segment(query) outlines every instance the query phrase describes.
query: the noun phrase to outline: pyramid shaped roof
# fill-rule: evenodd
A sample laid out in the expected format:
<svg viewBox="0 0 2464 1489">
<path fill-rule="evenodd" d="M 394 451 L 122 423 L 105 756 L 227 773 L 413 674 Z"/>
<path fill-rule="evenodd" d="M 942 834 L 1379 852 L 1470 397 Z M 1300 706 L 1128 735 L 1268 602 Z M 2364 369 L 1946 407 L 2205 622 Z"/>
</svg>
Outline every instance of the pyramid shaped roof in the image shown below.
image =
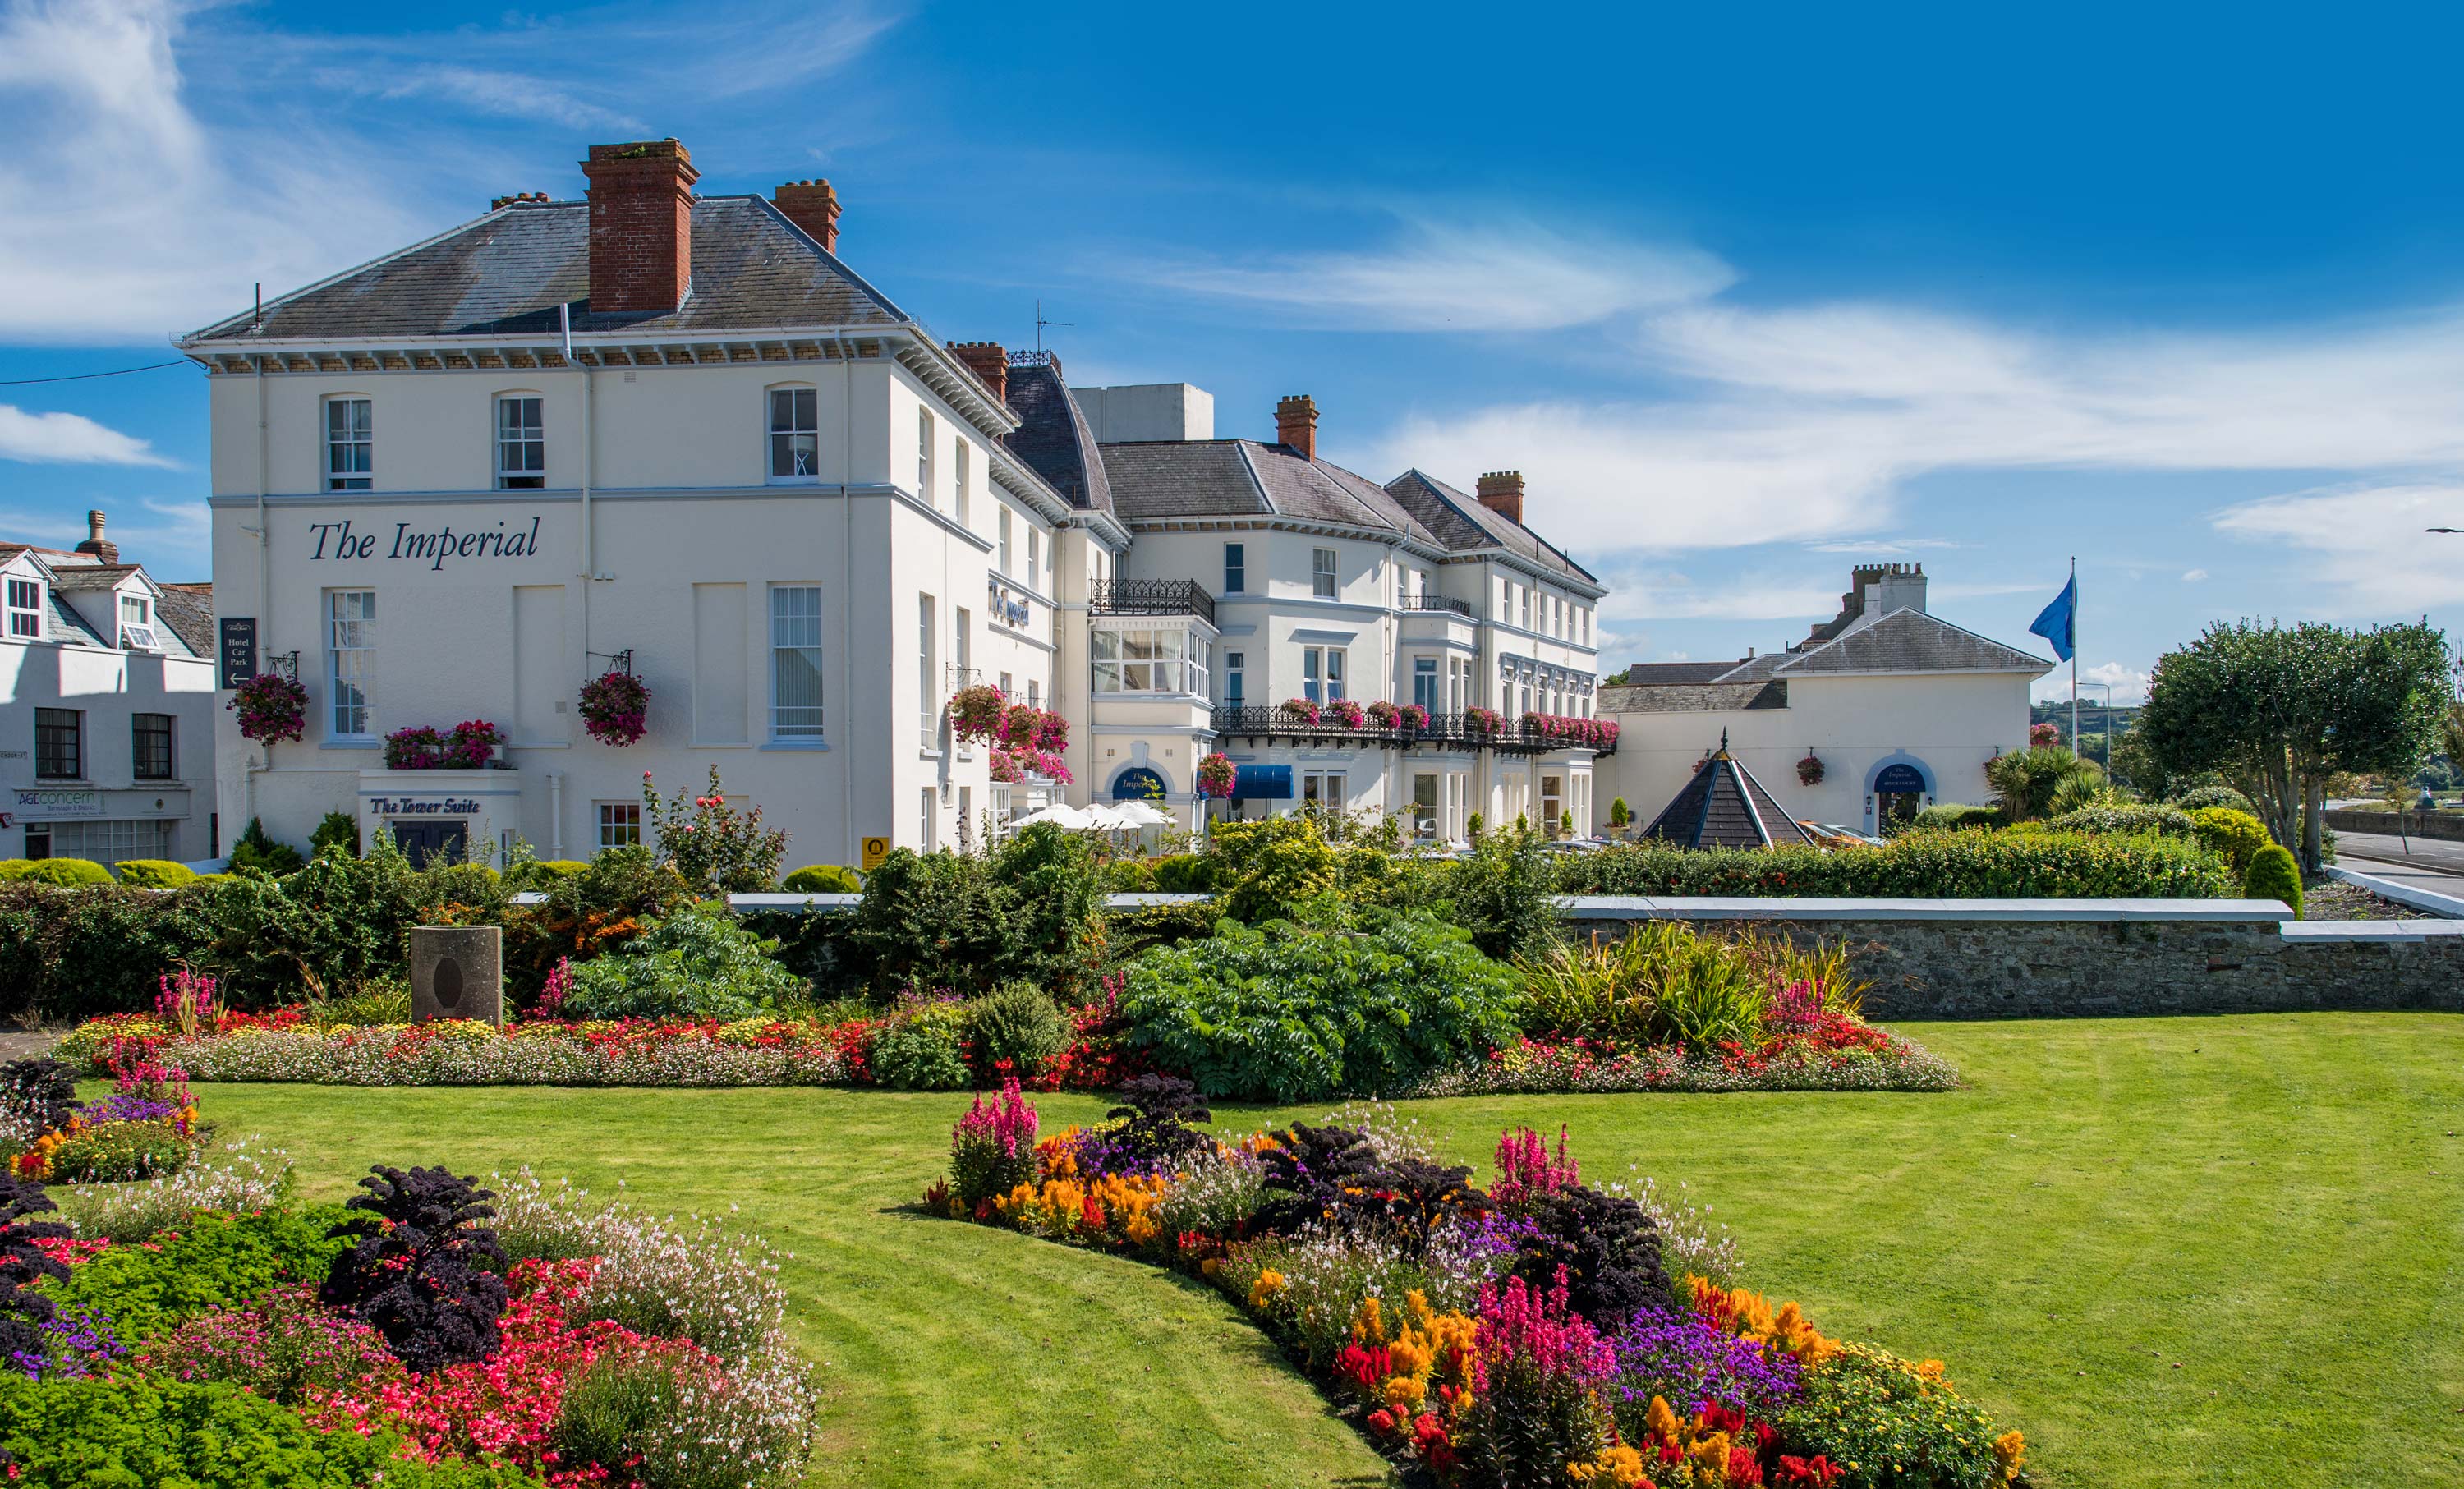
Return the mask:
<svg viewBox="0 0 2464 1489">
<path fill-rule="evenodd" d="M 1813 841 L 1793 817 L 1728 751 L 1725 731 L 1718 750 L 1706 758 L 1642 835 L 1688 848 L 1760 847 L 1782 843 L 1809 843 Z"/>
</svg>

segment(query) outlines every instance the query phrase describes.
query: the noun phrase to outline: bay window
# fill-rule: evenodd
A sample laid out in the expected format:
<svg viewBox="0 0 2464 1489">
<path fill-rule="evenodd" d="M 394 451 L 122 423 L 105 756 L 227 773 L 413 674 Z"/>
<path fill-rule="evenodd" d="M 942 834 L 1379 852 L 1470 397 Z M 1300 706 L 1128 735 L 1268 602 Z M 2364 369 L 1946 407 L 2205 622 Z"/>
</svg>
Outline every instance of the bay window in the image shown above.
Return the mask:
<svg viewBox="0 0 2464 1489">
<path fill-rule="evenodd" d="M 1093 632 L 1091 640 L 1095 690 L 1100 693 L 1149 692 L 1207 695 L 1209 645 L 1185 630 L 1104 629 Z"/>
</svg>

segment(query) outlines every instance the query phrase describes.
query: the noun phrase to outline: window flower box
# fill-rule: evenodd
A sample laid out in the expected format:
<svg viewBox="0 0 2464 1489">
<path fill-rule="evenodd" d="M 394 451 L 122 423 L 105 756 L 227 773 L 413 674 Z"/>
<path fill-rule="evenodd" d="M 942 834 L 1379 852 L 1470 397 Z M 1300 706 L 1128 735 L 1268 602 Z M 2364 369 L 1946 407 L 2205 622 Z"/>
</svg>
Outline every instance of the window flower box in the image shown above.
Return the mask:
<svg viewBox="0 0 2464 1489">
<path fill-rule="evenodd" d="M 1320 706 L 1313 700 L 1296 697 L 1285 700 L 1280 706 L 1280 710 L 1287 718 L 1300 723 L 1313 725 L 1320 721 L 1321 714 Z"/>
</svg>

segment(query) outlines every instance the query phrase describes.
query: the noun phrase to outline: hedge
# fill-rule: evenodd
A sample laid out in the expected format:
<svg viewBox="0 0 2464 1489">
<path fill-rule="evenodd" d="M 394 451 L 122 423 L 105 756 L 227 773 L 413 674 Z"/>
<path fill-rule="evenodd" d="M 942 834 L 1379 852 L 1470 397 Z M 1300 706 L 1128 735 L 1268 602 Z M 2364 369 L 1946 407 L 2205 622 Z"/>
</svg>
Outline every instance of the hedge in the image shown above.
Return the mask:
<svg viewBox="0 0 2464 1489">
<path fill-rule="evenodd" d="M 1569 858 L 1558 865 L 1558 890 L 1568 894 L 1887 898 L 2231 898 L 2239 888 L 2222 859 L 2192 841 L 2150 835 L 2123 836 L 2050 831 L 2013 833 L 1910 831 L 1881 847 L 1827 851 L 1810 846 L 1699 851 L 1650 843 L 1622 846 Z"/>
</svg>

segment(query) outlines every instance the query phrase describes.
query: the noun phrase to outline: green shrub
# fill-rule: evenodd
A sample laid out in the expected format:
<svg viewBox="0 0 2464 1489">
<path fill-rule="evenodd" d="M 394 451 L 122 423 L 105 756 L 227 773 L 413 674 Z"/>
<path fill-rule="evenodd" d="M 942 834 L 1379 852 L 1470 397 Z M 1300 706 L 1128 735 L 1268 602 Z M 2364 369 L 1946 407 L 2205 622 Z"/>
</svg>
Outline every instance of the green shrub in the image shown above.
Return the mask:
<svg viewBox="0 0 2464 1489">
<path fill-rule="evenodd" d="M 1069 1028 L 1050 996 L 1030 983 L 1012 981 L 967 1004 L 967 1030 L 979 1072 L 994 1084 L 1004 1074 L 1027 1081 L 1039 1076 L 1068 1042 Z"/>
<path fill-rule="evenodd" d="M 572 880 L 587 872 L 590 865 L 583 861 L 533 859 L 508 867 L 504 876 L 507 887 L 517 890 L 548 890 L 564 882 Z"/>
<path fill-rule="evenodd" d="M 2170 803 L 2186 811 L 2195 812 L 2203 808 L 2223 807 L 2256 816 L 2255 807 L 2247 796 L 2232 787 L 2223 785 L 2208 785 L 2189 790 L 2172 799 Z"/>
<path fill-rule="evenodd" d="M 195 882 L 199 875 L 185 865 L 170 860 L 122 860 L 114 869 L 120 884 L 138 888 L 172 888 Z"/>
<path fill-rule="evenodd" d="M 2049 831 L 2070 831 L 2101 834 L 2155 833 L 2165 836 L 2196 839 L 2199 835 L 2190 815 L 2172 806 L 2141 804 L 2098 805 L 2050 818 L 2043 825 Z"/>
<path fill-rule="evenodd" d="M 1151 952 L 1133 966 L 1120 1012 L 1128 1041 L 1149 1051 L 1164 1067 L 1186 1072 L 1206 1095 L 1292 1102 L 1390 1088 L 1429 1068 L 1476 1061 L 1512 1035 L 1524 1000 L 1515 973 L 1479 953 L 1468 932 L 1436 918 L 1363 910 L 1358 930 L 1318 929 L 1275 921 L 1254 930 L 1226 919 L 1212 938 Z"/>
<path fill-rule="evenodd" d="M 1598 940 L 1586 949 L 1553 948 L 1548 956 L 1525 968 L 1532 996 L 1526 1029 L 1564 1039 L 1589 1039 L 1626 1046 L 1676 1043 L 1707 1050 L 1725 1040 L 1750 1045 L 1760 1041 L 1763 1014 L 1773 978 L 1768 943 L 1704 933 L 1683 921 L 1649 921 L 1637 924 L 1624 936 Z M 1827 991 L 1840 985 L 1837 974 L 1818 978 Z M 1782 974 L 1780 986 L 1797 979 Z"/>
<path fill-rule="evenodd" d="M 968 1019 L 964 1005 L 945 998 L 912 999 L 875 1033 L 871 1053 L 871 1067 L 880 1084 L 905 1090 L 963 1090 L 972 1083 L 964 1053 Z"/>
<path fill-rule="evenodd" d="M 2162 837 L 2014 830 L 2001 833 L 1911 831 L 1879 848 L 1827 853 L 1810 846 L 1697 851 L 1652 843 L 1617 846 L 1568 859 L 1555 866 L 1562 893 L 1681 896 L 1902 898 L 2220 898 L 2233 896 L 2236 887 L 2221 861 L 2192 841 Z"/>
<path fill-rule="evenodd" d="M 320 1285 L 334 1258 L 348 1245 L 324 1234 L 346 1215 L 339 1205 L 231 1215 L 198 1212 L 173 1233 L 159 1234 L 149 1246 L 115 1245 L 72 1269 L 69 1279 L 46 1282 L 45 1291 L 62 1306 L 95 1311 L 108 1318 L 119 1340 L 134 1347 L 157 1332 L 209 1309 L 240 1307 L 278 1284 Z"/>
<path fill-rule="evenodd" d="M 1275 818 L 1227 821 L 1215 824 L 1210 846 L 1221 912 L 1247 924 L 1289 917 L 1336 893 L 1341 884 L 1340 864 L 1315 819 L 1305 814 Z"/>
<path fill-rule="evenodd" d="M 2270 841 L 2266 828 L 2255 815 L 2227 805 L 2212 805 L 2188 810 L 2201 843 L 2226 860 L 2235 875 L 2246 875 L 2254 858 Z"/>
<path fill-rule="evenodd" d="M 728 1021 L 746 1018 L 801 990 L 801 980 L 769 954 L 776 947 L 738 926 L 719 901 L 684 906 L 612 953 L 576 964 L 564 1009 L 568 1016 L 588 1018 L 713 1018 Z"/>
<path fill-rule="evenodd" d="M 1555 942 L 1557 923 L 1558 871 L 1532 833 L 1518 829 L 1485 834 L 1468 858 L 1453 865 L 1444 886 L 1457 923 L 1466 928 L 1483 953 L 1503 959 L 1537 957 Z"/>
<path fill-rule="evenodd" d="M 355 858 L 361 855 L 360 825 L 355 816 L 340 811 L 328 811 L 311 836 L 311 857 L 319 856 L 332 849 Z"/>
<path fill-rule="evenodd" d="M 801 867 L 788 873 L 781 882 L 781 888 L 787 892 L 810 894 L 832 893 L 861 893 L 863 882 L 854 870 L 839 865 L 817 865 Z"/>
<path fill-rule="evenodd" d="M 1914 829 L 1924 831 L 1945 831 L 1999 829 L 2010 824 L 2008 816 L 2001 808 L 1988 805 L 1942 804 L 1922 809 L 1910 823 Z"/>
<path fill-rule="evenodd" d="M 332 989 L 309 1003 L 309 1018 L 317 1024 L 364 1027 L 410 1022 L 411 1003 L 409 984 L 406 977 L 385 974 L 344 988 Z"/>
<path fill-rule="evenodd" d="M 2013 822 L 2040 819 L 2057 810 L 2056 799 L 2068 782 L 2070 793 L 2092 792 L 2102 785 L 2101 773 L 2065 748 L 2039 746 L 1996 756 L 1985 766 L 1986 778 L 1996 794 L 1996 802 Z"/>
<path fill-rule="evenodd" d="M 1169 893 L 1211 893 L 1215 887 L 1213 876 L 1215 862 L 1210 856 L 1195 854 L 1177 854 L 1155 859 L 1153 864 L 1155 886 L 1158 891 Z"/>
<path fill-rule="evenodd" d="M 182 1135 L 167 1120 L 105 1121 L 69 1134 L 50 1155 L 48 1169 L 51 1181 L 64 1183 L 99 1183 L 133 1181 L 177 1172 L 195 1152 L 195 1140 Z"/>
<path fill-rule="evenodd" d="M 297 849 L 274 840 L 265 830 L 259 818 L 252 818 L 246 830 L 232 844 L 228 859 L 231 870 L 280 878 L 297 871 L 305 862 Z"/>
<path fill-rule="evenodd" d="M 59 887 L 73 887 L 115 883 L 110 871 L 99 864 L 80 859 L 54 858 L 41 860 L 17 860 L 0 864 L 0 878 Z"/>
<path fill-rule="evenodd" d="M 2243 893 L 2246 898 L 2280 901 L 2290 908 L 2294 919 L 2302 915 L 2303 892 L 2299 867 L 2290 851 L 2281 845 L 2270 844 L 2256 851 L 2253 857 L 2243 882 Z"/>
<path fill-rule="evenodd" d="M 1105 889 L 1111 893 L 1145 893 L 1157 891 L 1157 881 L 1154 867 L 1143 860 L 1124 859 L 1111 862 L 1103 866 L 1102 877 Z"/>
<path fill-rule="evenodd" d="M 1846 1483 L 1876 1489 L 1979 1489 L 2003 1482 L 1992 1448 L 1993 1429 L 1990 1419 L 1937 1378 L 1927 1379 L 1917 1367 L 1865 1347 L 1856 1346 L 1833 1357 L 1821 1369 L 1804 1371 L 1802 1396 L 1782 1410 L 1779 1423 L 1786 1441 L 1836 1462 L 1870 1465 Z"/>
<path fill-rule="evenodd" d="M 219 901 L 235 882 L 203 880 L 176 890 L 145 891 L 112 885 L 66 891 L 32 885 L 0 883 L 0 1014 L 74 1018 L 152 1008 L 162 972 L 183 961 L 212 968 Z M 227 983 L 226 996 L 241 1006 L 262 1000 L 258 990 L 243 981 Z"/>
<path fill-rule="evenodd" d="M 1105 891 L 1087 839 L 1045 823 L 1023 829 L 1000 846 L 991 857 L 990 873 L 1002 908 L 1002 959 L 987 984 L 1020 978 L 1069 997 L 1089 984 L 1098 969 Z"/>
<path fill-rule="evenodd" d="M 978 993 L 1015 978 L 1071 996 L 1099 970 L 1104 888 L 1100 872 L 1084 839 L 1042 823 L 1020 832 L 988 857 L 944 851 L 922 855 L 896 848 L 866 878 L 862 899 L 847 925 L 844 941 L 881 996 L 904 990 Z"/>
<path fill-rule="evenodd" d="M 96 1378 L 35 1382 L 12 1370 L 0 1373 L 0 1456 L 5 1456 L 11 1484 L 35 1489 L 117 1485 L 169 1485 L 187 1489 L 341 1489 L 341 1485 L 383 1484 L 394 1489 L 505 1489 L 534 1481 L 515 1471 L 450 1461 L 430 1464 L 405 1456 L 398 1436 L 386 1430 L 364 1435 L 353 1429 L 319 1432 L 292 1411 L 230 1384 L 183 1382 L 129 1372 Z"/>
</svg>

